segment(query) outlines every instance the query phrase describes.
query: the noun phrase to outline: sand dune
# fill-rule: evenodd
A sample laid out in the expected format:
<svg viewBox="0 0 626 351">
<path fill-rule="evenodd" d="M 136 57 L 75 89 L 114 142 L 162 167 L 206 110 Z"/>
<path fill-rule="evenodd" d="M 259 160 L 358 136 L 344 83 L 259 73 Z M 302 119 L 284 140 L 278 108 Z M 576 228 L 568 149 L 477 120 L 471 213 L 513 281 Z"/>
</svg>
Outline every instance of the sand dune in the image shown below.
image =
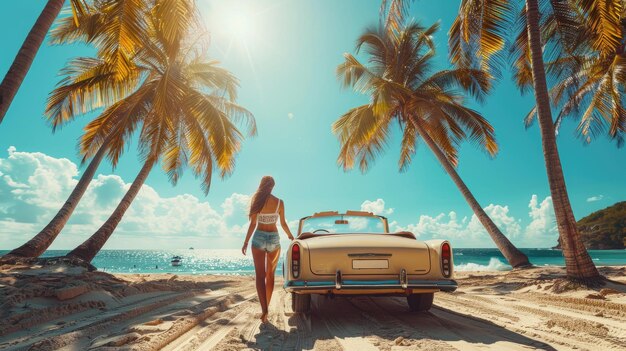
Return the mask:
<svg viewBox="0 0 626 351">
<path fill-rule="evenodd" d="M 260 324 L 253 278 L 232 276 L 112 275 L 71 267 L 47 267 L 43 269 L 9 270 L 5 266 L 0 272 L 0 292 L 2 299 L 0 326 L 0 350 L 232 350 L 251 349 L 274 350 L 570 350 L 619 350 L 626 342 L 626 267 L 604 267 L 601 271 L 613 280 L 601 289 L 589 290 L 570 285 L 559 278 L 563 273 L 561 268 L 546 268 L 509 272 L 463 272 L 458 275 L 460 289 L 454 293 L 437 293 L 434 308 L 428 313 L 417 314 L 409 312 L 404 298 L 313 298 L 313 313 L 306 315 L 291 312 L 291 297 L 278 286 L 271 303 L 270 324 Z"/>
</svg>

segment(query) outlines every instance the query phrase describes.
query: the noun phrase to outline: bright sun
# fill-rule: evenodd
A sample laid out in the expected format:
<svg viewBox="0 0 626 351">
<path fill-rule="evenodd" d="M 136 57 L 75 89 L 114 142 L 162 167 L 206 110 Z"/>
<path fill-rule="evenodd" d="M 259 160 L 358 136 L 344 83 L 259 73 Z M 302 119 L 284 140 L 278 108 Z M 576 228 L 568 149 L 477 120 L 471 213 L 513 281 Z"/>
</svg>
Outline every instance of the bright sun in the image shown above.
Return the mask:
<svg viewBox="0 0 626 351">
<path fill-rule="evenodd" d="M 208 0 L 206 10 L 206 26 L 211 36 L 211 46 L 219 52 L 223 61 L 233 56 L 247 61 L 254 74 L 255 71 L 255 57 L 264 47 L 263 40 L 268 37 L 267 27 L 272 23 L 270 18 L 271 14 L 268 7 L 262 8 L 257 0 Z"/>
<path fill-rule="evenodd" d="M 239 10 L 241 11 L 234 12 L 226 16 L 227 27 L 232 34 L 235 39 L 239 41 L 247 41 L 251 40 L 254 35 L 255 23 L 255 15 L 250 13 L 247 11 Z"/>
<path fill-rule="evenodd" d="M 260 11 L 257 9 L 254 1 L 234 0 L 227 1 L 212 1 L 210 6 L 207 26 L 212 35 L 219 36 L 219 39 L 228 41 L 228 45 L 238 45 L 249 46 L 254 43 L 260 29 L 258 21 Z"/>
</svg>

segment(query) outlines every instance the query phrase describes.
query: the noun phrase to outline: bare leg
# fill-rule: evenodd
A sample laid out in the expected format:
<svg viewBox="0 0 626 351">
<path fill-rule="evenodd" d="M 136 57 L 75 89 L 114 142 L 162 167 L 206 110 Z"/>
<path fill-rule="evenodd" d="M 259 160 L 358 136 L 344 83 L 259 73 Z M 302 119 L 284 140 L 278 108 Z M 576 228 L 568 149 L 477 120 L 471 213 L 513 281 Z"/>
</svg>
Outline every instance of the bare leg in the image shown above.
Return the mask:
<svg viewBox="0 0 626 351">
<path fill-rule="evenodd" d="M 266 295 L 266 285 L 265 281 L 266 275 L 266 266 L 265 262 L 266 256 L 266 251 L 252 247 L 251 249 L 255 268 L 256 278 L 256 288 L 259 301 L 261 305 L 262 311 L 261 319 L 265 321 L 268 309 L 268 303 Z"/>
<path fill-rule="evenodd" d="M 280 247 L 274 251 L 267 253 L 267 262 L 265 283 L 267 304 L 269 306 L 273 292 L 274 288 L 275 277 L 275 273 L 279 259 L 280 255 Z"/>
</svg>

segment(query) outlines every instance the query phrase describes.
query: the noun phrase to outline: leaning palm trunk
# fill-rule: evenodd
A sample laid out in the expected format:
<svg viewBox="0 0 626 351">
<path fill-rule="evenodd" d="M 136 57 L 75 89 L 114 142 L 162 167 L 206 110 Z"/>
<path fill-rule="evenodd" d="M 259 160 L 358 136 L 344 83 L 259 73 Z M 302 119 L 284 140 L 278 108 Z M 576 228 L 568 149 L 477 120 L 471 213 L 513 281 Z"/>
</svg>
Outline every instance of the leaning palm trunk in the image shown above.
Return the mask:
<svg viewBox="0 0 626 351">
<path fill-rule="evenodd" d="M 8 71 L 4 78 L 0 84 L 0 124 L 8 110 L 11 103 L 14 98 L 31 66 L 38 51 L 46 35 L 55 19 L 60 12 L 64 4 L 64 0 L 49 0 L 45 7 L 32 28 L 26 38 Z"/>
<path fill-rule="evenodd" d="M 87 189 L 107 151 L 108 139 L 100 148 L 81 177 L 78 183 L 62 207 L 55 216 L 44 229 L 26 243 L 8 253 L 7 256 L 26 257 L 37 257 L 44 253 L 56 238 L 67 222 Z"/>
<path fill-rule="evenodd" d="M 420 124 L 412 119 L 412 124 L 429 147 L 433 152 L 438 160 L 457 186 L 475 214 L 485 228 L 497 247 L 511 266 L 514 268 L 530 267 L 531 265 L 527 256 L 514 246 L 485 212 L 458 174 L 453 166 L 448 159 Z"/>
<path fill-rule="evenodd" d="M 569 278 L 593 284 L 601 278 L 595 266 L 581 240 L 570 203 L 557 147 L 554 127 L 551 114 L 549 97 L 546 80 L 539 27 L 538 0 L 526 0 L 528 34 L 530 45 L 534 89 L 543 150 L 550 190 L 551 194 L 562 247 L 562 251 L 565 259 L 567 275 Z"/>
<path fill-rule="evenodd" d="M 90 237 L 83 243 L 67 254 L 67 257 L 81 259 L 87 262 L 91 262 L 98 252 L 100 251 L 112 234 L 121 220 L 147 178 L 155 162 L 148 161 L 144 165 L 127 192 L 122 199 L 114 211 L 102 226 Z"/>
</svg>

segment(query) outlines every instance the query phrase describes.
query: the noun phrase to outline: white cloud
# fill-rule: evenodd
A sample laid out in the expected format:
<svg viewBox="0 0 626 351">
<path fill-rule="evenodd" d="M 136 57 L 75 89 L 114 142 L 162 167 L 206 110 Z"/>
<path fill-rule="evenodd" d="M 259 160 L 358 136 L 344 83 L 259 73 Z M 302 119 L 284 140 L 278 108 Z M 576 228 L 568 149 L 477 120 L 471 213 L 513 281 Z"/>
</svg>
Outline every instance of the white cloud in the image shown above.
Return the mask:
<svg viewBox="0 0 626 351">
<path fill-rule="evenodd" d="M 247 213 L 250 199 L 249 195 L 234 193 L 215 206 L 192 195 L 185 194 L 167 198 L 159 195 L 153 188 L 145 184 L 116 230 L 116 240 L 111 240 L 107 248 L 118 248 L 196 247 L 200 248 L 239 247 L 247 230 Z M 0 159 L 0 241 L 3 249 L 13 248 L 23 243 L 39 231 L 54 216 L 76 184 L 79 177 L 78 167 L 70 160 L 51 157 L 41 153 L 18 152 L 12 146 L 8 151 L 8 157 Z M 91 183 L 66 227 L 51 248 L 71 248 L 83 241 L 106 220 L 130 185 L 117 175 L 105 175 L 99 174 Z"/>
<path fill-rule="evenodd" d="M 57 159 L 38 152 L 33 153 L 17 152 L 13 146 L 8 149 L 9 156 L 5 159 L 0 158 L 0 218 L 11 218 L 14 222 L 25 223 L 31 223 L 40 221 L 51 211 L 57 208 L 58 199 L 68 194 L 78 181 L 74 177 L 78 176 L 78 170 L 75 164 L 66 158 Z"/>
<path fill-rule="evenodd" d="M 294 117 L 294 113 L 290 112 L 287 114 L 287 116 L 289 119 L 293 119 Z"/>
<path fill-rule="evenodd" d="M 223 210 L 223 216 L 231 216 L 235 213 L 239 211 L 246 213 L 248 212 L 250 206 L 251 196 L 247 195 L 239 194 L 234 193 L 231 197 L 227 198 L 221 206 Z"/>
<path fill-rule="evenodd" d="M 530 222 L 525 229 L 525 233 L 524 237 L 525 241 L 525 246 L 533 247 L 556 246 L 558 235 L 558 229 L 556 223 L 551 197 L 549 196 L 539 203 L 538 200 L 537 195 L 532 195 L 529 205 L 529 214 Z"/>
<path fill-rule="evenodd" d="M 604 197 L 604 195 L 600 195 L 602 194 L 598 195 L 592 196 L 586 199 L 587 202 L 594 202 L 602 200 Z"/>
<path fill-rule="evenodd" d="M 371 212 L 378 215 L 389 215 L 393 213 L 394 209 L 390 208 L 386 209 L 385 207 L 385 203 L 384 199 L 378 199 L 374 201 L 366 200 L 361 204 L 361 211 Z"/>
<path fill-rule="evenodd" d="M 489 204 L 484 210 L 505 235 L 518 247 L 543 247 L 556 245 L 558 234 L 555 224 L 551 198 L 547 197 L 539 203 L 537 196 L 533 195 L 529 203 L 529 223 L 524 226 L 523 221 L 512 216 L 508 206 Z M 395 221 L 390 223 L 390 231 L 411 231 L 422 240 L 439 238 L 451 240 L 456 247 L 496 247 L 476 215 L 468 217 L 459 218 L 456 212 L 450 210 L 449 214 L 441 213 L 435 216 L 421 215 L 416 223 L 402 225 Z"/>
</svg>

